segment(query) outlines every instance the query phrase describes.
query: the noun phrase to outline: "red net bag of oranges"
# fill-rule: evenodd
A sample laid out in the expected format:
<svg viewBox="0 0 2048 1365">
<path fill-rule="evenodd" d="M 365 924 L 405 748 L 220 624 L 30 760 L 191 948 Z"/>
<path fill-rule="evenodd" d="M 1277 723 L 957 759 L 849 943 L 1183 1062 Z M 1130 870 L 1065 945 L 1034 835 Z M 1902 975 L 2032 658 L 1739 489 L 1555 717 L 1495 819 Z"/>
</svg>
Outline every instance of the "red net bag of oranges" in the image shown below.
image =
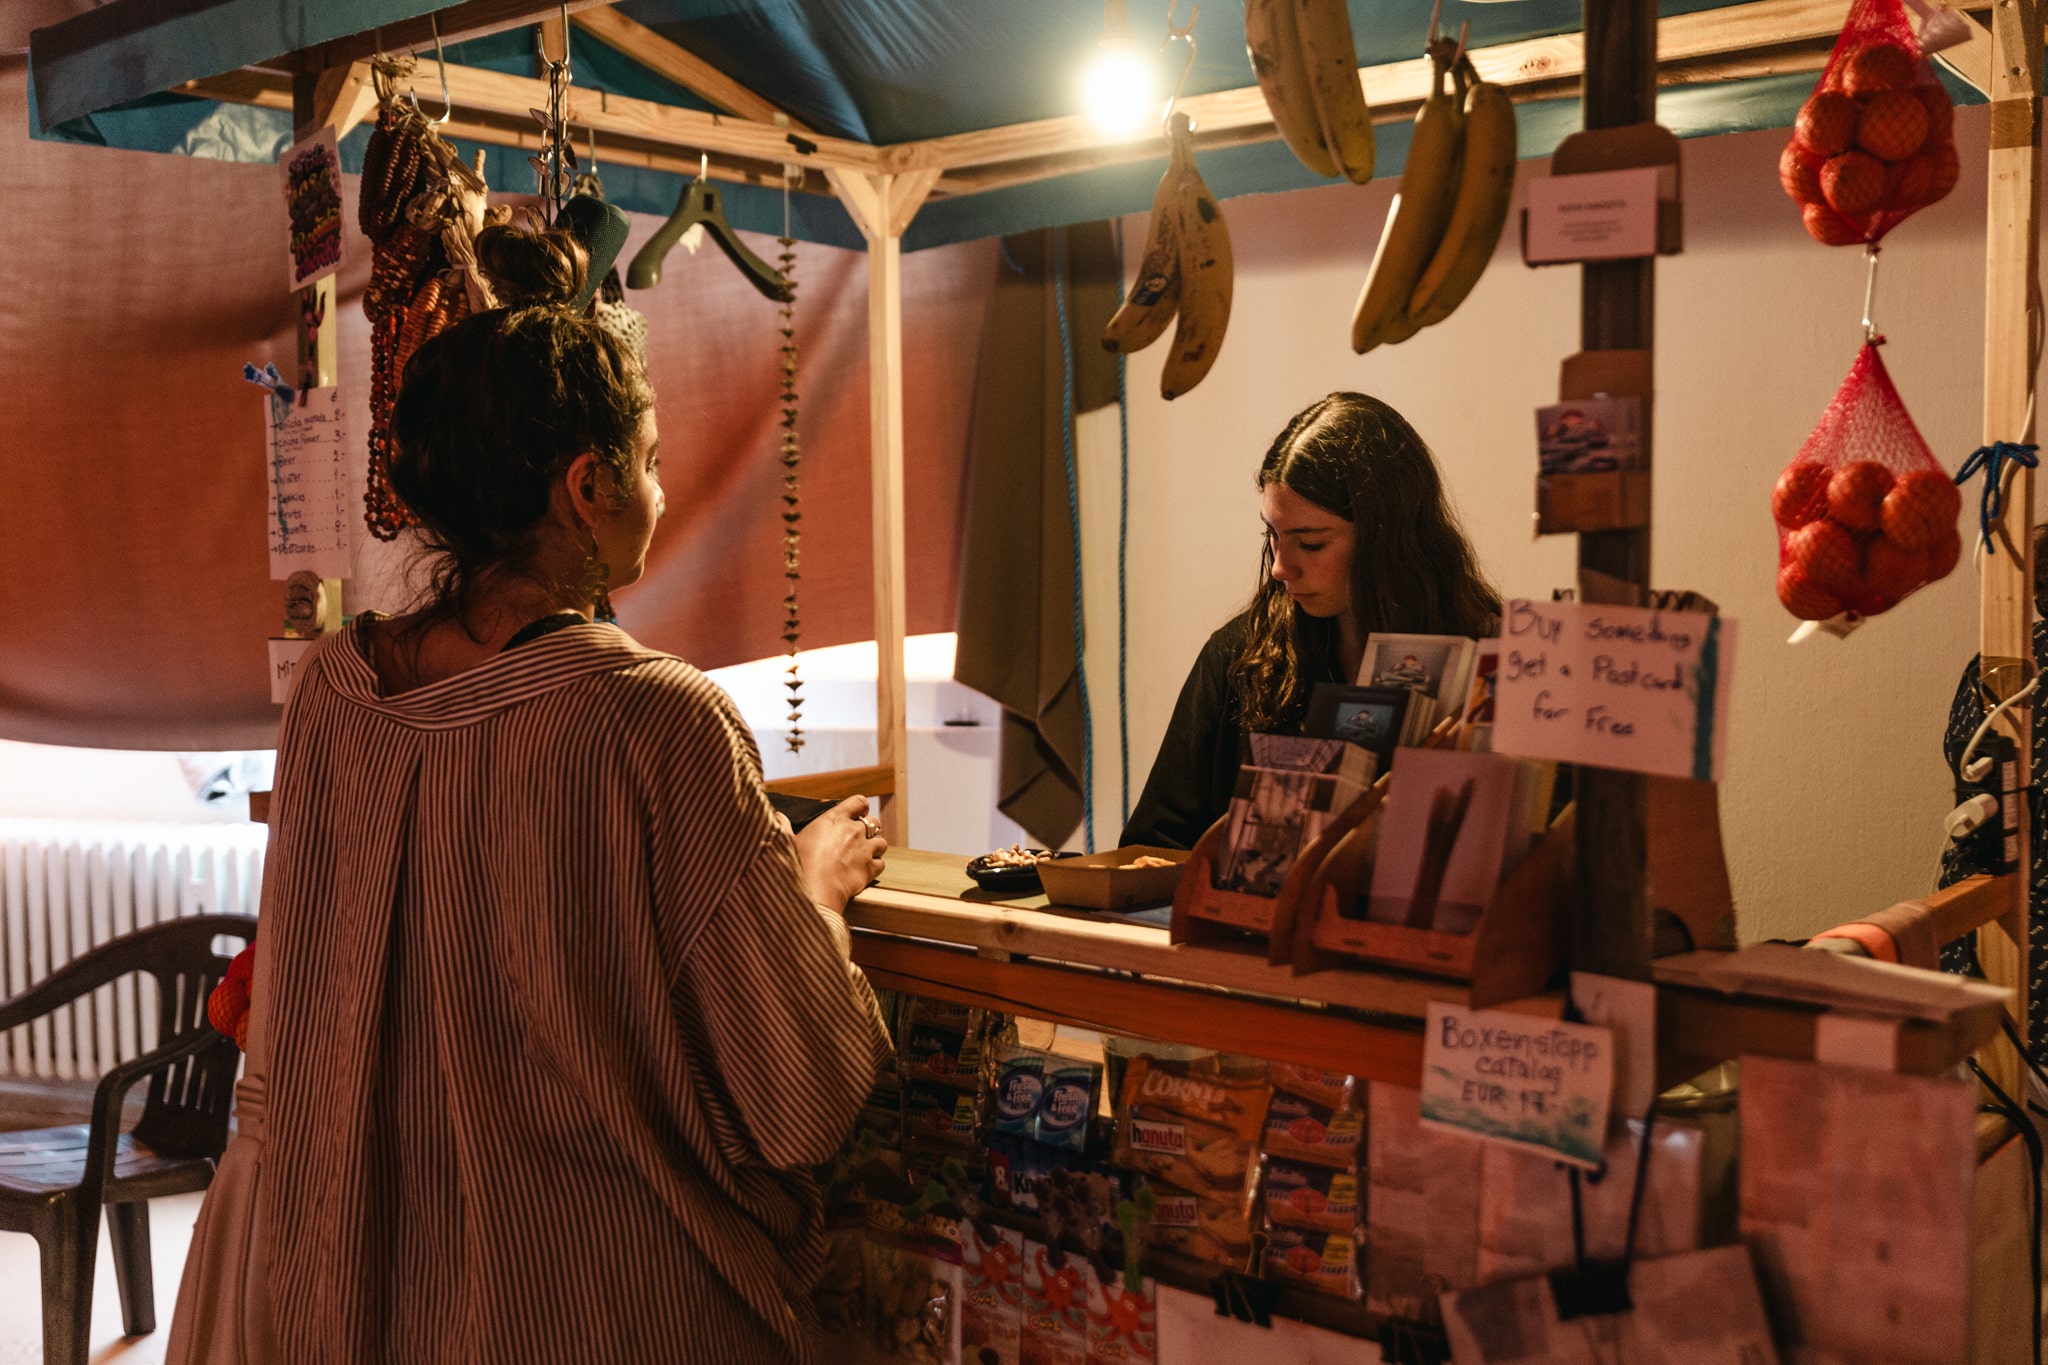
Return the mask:
<svg viewBox="0 0 2048 1365">
<path fill-rule="evenodd" d="M 1953 139 L 1953 106 L 1912 28 L 1901 0 L 1855 0 L 1820 82 L 1797 116 L 1794 135 L 1780 158 L 1781 184 L 1802 210 L 1805 228 L 1825 245 L 1874 244 L 1912 213 L 1945 197 L 1957 182 L 1959 163 Z"/>
<path fill-rule="evenodd" d="M 1922 585 L 1944 578 L 1957 564 L 1962 548 L 1956 523 L 1961 507 L 1958 489 L 1928 449 L 1893 386 L 1874 344 L 1866 344 L 1822 419 L 1777 482 L 1772 502 L 1780 537 L 1779 600 L 1796 618 L 1827 621 L 1846 612 L 1865 617 L 1886 611 Z"/>
</svg>

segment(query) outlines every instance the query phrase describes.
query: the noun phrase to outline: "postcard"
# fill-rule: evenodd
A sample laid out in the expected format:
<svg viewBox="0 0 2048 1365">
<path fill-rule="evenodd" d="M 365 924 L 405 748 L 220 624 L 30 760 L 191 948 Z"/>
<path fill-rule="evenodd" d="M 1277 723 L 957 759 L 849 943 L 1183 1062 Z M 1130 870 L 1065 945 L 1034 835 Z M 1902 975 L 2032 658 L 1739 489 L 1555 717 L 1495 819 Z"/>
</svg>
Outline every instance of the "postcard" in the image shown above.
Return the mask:
<svg viewBox="0 0 2048 1365">
<path fill-rule="evenodd" d="M 1383 634 L 1369 635 L 1357 680 L 1361 686 L 1421 688 L 1435 699 L 1437 716 L 1455 714 L 1463 707 L 1477 642 L 1464 636 Z"/>
</svg>

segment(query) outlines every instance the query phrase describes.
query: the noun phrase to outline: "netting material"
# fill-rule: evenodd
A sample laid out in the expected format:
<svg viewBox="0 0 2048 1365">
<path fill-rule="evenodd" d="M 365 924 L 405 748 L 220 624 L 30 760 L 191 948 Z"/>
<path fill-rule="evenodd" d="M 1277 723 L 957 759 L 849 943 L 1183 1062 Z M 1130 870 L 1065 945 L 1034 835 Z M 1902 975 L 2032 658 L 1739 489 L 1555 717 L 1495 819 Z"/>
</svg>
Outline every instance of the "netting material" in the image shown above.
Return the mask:
<svg viewBox="0 0 2048 1365">
<path fill-rule="evenodd" d="M 1788 611 L 1804 620 L 1825 620 L 1848 612 L 1865 617 L 1886 611 L 1924 584 L 1944 578 L 1960 559 L 1959 492 L 1922 438 L 1891 381 L 1875 344 L 1866 343 L 1822 418 L 1778 480 L 1771 503 L 1781 539 L 1777 594 Z"/>
<path fill-rule="evenodd" d="M 1959 164 L 1952 134 L 1953 106 L 1918 41 L 1901 0 L 1855 0 L 1817 87 L 1801 110 L 1780 164 L 1781 185 L 1801 209 L 1808 233 L 1825 245 L 1875 244 L 1911 214 L 1945 197 L 1955 185 Z"/>
</svg>

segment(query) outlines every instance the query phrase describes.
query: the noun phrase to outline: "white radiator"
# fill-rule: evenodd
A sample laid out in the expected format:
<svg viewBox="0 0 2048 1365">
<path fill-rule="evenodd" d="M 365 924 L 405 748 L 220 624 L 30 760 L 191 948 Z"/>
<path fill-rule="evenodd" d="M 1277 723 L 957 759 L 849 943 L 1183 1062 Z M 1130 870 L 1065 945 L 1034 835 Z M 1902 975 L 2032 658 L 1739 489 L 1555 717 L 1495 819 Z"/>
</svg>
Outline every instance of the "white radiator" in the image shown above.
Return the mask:
<svg viewBox="0 0 2048 1365">
<path fill-rule="evenodd" d="M 11 998 L 81 953 L 126 932 L 170 919 L 208 913 L 257 913 L 267 829 L 261 825 L 189 825 L 0 819 L 0 998 Z M 86 1081 L 156 1046 L 156 989 L 151 979 L 131 974 L 44 1018 L 0 1035 L 0 1076 Z"/>
</svg>

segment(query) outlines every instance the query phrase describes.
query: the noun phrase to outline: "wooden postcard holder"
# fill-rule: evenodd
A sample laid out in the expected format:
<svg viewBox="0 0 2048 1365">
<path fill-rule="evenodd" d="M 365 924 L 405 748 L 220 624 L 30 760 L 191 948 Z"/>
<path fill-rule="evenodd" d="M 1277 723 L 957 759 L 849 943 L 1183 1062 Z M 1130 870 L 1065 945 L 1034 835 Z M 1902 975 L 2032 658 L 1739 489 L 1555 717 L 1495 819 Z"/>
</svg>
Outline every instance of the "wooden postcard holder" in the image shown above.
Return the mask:
<svg viewBox="0 0 2048 1365">
<path fill-rule="evenodd" d="M 1460 934 L 1382 924 L 1340 914 L 1340 899 L 1349 900 L 1355 886 L 1361 895 L 1371 880 L 1364 826 L 1350 833 L 1355 848 L 1338 847 L 1324 860 L 1313 889 L 1313 914 L 1296 927 L 1296 970 L 1316 971 L 1346 957 L 1467 981 L 1473 1008 L 1534 995 L 1546 989 L 1564 961 L 1566 913 L 1573 885 L 1575 808 L 1569 807 L 1504 879 L 1472 932 Z"/>
<path fill-rule="evenodd" d="M 1598 473 L 1538 475 L 1536 483 L 1536 533 L 1540 535 L 1646 527 L 1650 521 L 1651 476 L 1648 470 L 1618 470 Z M 1567 357 L 1561 365 L 1559 397 L 1566 402 L 1602 395 L 1638 397 L 1642 402 L 1641 427 L 1646 444 L 1650 430 L 1653 365 L 1649 350 L 1624 349 L 1580 352 Z"/>
<path fill-rule="evenodd" d="M 1269 898 L 1218 889 L 1212 884 L 1212 867 L 1230 817 L 1226 814 L 1197 840 L 1177 885 L 1169 928 L 1170 942 L 1194 944 L 1241 941 L 1246 934 L 1268 937 L 1269 961 L 1277 965 L 1288 961 L 1292 933 L 1318 867 L 1345 835 L 1367 822 L 1385 795 L 1384 781 L 1371 787 L 1333 820 L 1322 833 L 1300 851 L 1277 897 Z"/>
</svg>

